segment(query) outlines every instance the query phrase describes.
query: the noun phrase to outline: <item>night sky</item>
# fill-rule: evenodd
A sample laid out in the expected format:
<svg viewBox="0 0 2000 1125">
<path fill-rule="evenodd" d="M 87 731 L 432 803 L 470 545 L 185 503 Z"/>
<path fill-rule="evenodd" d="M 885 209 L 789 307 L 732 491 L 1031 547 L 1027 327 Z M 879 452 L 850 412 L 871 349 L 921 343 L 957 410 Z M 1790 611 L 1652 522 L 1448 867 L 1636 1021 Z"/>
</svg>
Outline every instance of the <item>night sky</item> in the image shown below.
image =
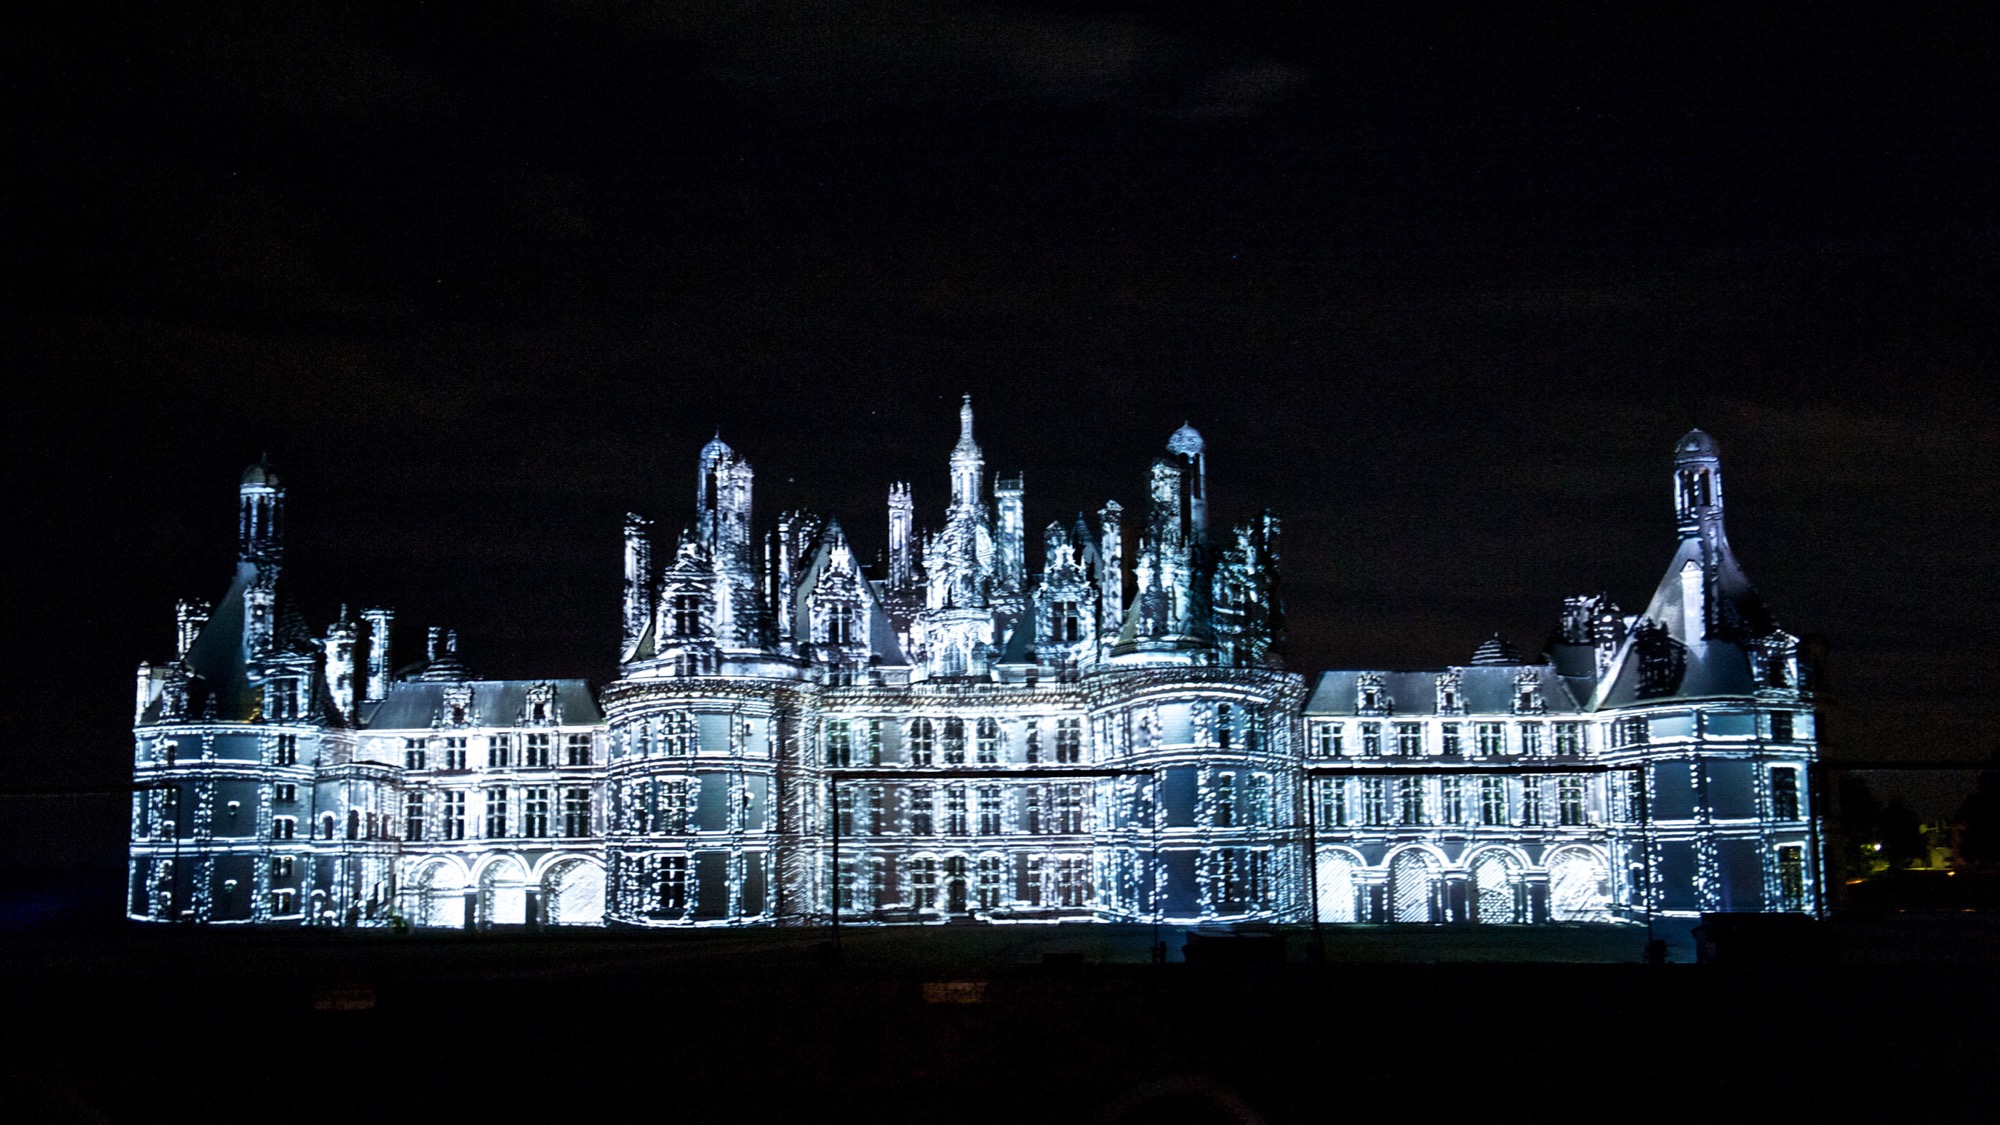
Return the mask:
<svg viewBox="0 0 2000 1125">
<path fill-rule="evenodd" d="M 1674 439 L 1697 424 L 1721 443 L 1733 546 L 1786 628 L 1826 642 L 1830 757 L 1982 757 L 1994 749 L 2000 417 L 1994 322 L 2000 303 L 2000 38 L 1978 6 L 1812 6 L 1810 14 L 1552 15 L 1532 7 L 1449 17 L 1310 3 L 690 3 L 241 4 L 79 5 L 0 35 L 11 426 L 4 781 L 11 787 L 117 783 L 127 778 L 134 666 L 172 656 L 174 599 L 220 596 L 231 572 L 237 475 L 265 452 L 289 486 L 288 591 L 317 629 L 344 604 L 396 607 L 403 656 L 418 653 L 425 624 L 453 625 L 479 674 L 611 677 L 618 626 L 621 514 L 640 510 L 671 532 L 691 516 L 695 450 L 718 431 L 756 466 L 759 524 L 794 506 L 839 517 L 866 558 L 883 547 L 887 484 L 913 481 L 920 523 L 941 521 L 959 394 L 973 394 L 989 470 L 1025 473 L 1030 528 L 1117 500 L 1141 508 L 1148 460 L 1184 420 L 1207 435 L 1217 519 L 1278 509 L 1296 670 L 1460 663 L 1492 631 L 1536 652 L 1565 595 L 1603 590 L 1640 611 L 1675 546 L 1667 469 Z M 29 854 L 121 855 L 122 804 L 13 797 Z"/>
</svg>

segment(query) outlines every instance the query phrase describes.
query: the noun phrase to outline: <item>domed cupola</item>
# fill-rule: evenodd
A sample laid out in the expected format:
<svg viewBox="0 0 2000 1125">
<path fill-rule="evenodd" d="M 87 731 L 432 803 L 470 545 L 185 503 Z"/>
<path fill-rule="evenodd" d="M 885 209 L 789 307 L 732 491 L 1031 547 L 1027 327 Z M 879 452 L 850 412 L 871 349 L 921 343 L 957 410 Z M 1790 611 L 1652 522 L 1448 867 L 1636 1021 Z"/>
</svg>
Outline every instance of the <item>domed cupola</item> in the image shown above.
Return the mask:
<svg viewBox="0 0 2000 1125">
<path fill-rule="evenodd" d="M 1204 451 L 1204 441 L 1198 430 L 1185 423 L 1170 436 L 1167 447 L 1170 452 L 1189 457 L 1196 457 Z"/>
<path fill-rule="evenodd" d="M 1519 665 L 1524 662 L 1520 651 L 1496 633 L 1487 640 L 1481 643 L 1475 651 L 1470 661 L 1470 665 L 1479 666 L 1506 665 Z"/>
</svg>

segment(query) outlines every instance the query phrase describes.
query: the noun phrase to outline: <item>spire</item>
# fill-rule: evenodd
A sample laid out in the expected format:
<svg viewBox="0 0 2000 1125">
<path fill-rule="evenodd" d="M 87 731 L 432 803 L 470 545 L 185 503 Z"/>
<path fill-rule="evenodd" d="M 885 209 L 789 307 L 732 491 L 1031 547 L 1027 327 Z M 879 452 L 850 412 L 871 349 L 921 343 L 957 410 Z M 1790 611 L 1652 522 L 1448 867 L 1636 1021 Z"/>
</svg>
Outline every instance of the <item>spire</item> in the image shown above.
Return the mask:
<svg viewBox="0 0 2000 1125">
<path fill-rule="evenodd" d="M 969 393 L 963 397 L 960 413 L 961 433 L 950 459 L 952 486 L 952 503 L 954 507 L 973 508 L 979 504 L 980 487 L 983 474 L 983 454 L 973 437 L 973 411 Z"/>
</svg>

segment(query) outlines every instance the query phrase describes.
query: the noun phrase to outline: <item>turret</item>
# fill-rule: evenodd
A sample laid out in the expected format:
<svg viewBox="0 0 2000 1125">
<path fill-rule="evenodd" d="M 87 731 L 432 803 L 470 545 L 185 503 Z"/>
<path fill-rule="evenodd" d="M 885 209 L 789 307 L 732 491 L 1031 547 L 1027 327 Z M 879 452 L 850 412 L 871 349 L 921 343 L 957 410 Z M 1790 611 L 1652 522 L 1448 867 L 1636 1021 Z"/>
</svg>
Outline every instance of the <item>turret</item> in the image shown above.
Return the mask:
<svg viewBox="0 0 2000 1125">
<path fill-rule="evenodd" d="M 239 557 L 243 562 L 276 564 L 282 556 L 283 504 L 284 493 L 278 477 L 268 465 L 261 461 L 244 472 L 239 486 Z"/>
<path fill-rule="evenodd" d="M 1721 526 L 1723 515 L 1723 495 L 1718 450 L 1712 438 L 1697 428 L 1689 432 L 1676 444 L 1674 487 L 1677 531 L 1683 540 L 1698 536 L 1705 525 Z"/>
<path fill-rule="evenodd" d="M 713 552 L 720 564 L 745 566 L 749 564 L 751 505 L 753 470 L 718 436 L 701 450 L 697 503 L 698 530 L 701 542 Z"/>
<path fill-rule="evenodd" d="M 211 608 L 208 602 L 201 600 L 182 600 L 177 603 L 176 612 L 177 640 L 177 659 L 185 659 L 196 639 L 209 620 Z"/>
<path fill-rule="evenodd" d="M 651 521 L 634 513 L 627 513 L 624 526 L 624 580 L 623 625 L 621 653 L 629 652 L 644 632 L 653 612 L 652 587 L 652 548 L 650 536 Z"/>
<path fill-rule="evenodd" d="M 348 613 L 346 606 L 342 606 L 339 619 L 329 628 L 324 644 L 325 678 L 335 708 L 340 715 L 351 722 L 355 715 L 357 668 L 357 628 Z"/>
<path fill-rule="evenodd" d="M 392 666 L 390 636 L 394 614 L 392 610 L 381 608 L 369 608 L 362 611 L 361 617 L 366 626 L 367 654 L 366 660 L 367 674 L 363 702 L 381 702 L 388 693 Z"/>
<path fill-rule="evenodd" d="M 1023 488 L 1023 477 L 1002 478 L 996 482 L 995 493 L 997 514 L 995 579 L 999 594 L 1017 595 L 1023 590 L 1025 582 Z"/>
<path fill-rule="evenodd" d="M 1190 539 L 1202 537 L 1206 532 L 1207 502 L 1205 484 L 1205 443 L 1198 431 L 1185 423 L 1169 438 L 1168 451 L 1183 461 L 1182 487 L 1183 491 L 1181 508 L 1185 531 Z"/>
<path fill-rule="evenodd" d="M 1100 525 L 1099 551 L 1100 567 L 1098 576 L 1101 600 L 1099 635 L 1106 638 L 1116 638 L 1125 615 L 1124 592 L 1124 572 L 1122 554 L 1122 507 L 1114 500 L 1109 500 L 1099 513 Z"/>
<path fill-rule="evenodd" d="M 899 482 L 890 486 L 888 503 L 889 513 L 889 547 L 887 585 L 891 591 L 900 592 L 909 590 L 913 583 L 912 558 L 913 504 L 909 483 Z"/>
</svg>

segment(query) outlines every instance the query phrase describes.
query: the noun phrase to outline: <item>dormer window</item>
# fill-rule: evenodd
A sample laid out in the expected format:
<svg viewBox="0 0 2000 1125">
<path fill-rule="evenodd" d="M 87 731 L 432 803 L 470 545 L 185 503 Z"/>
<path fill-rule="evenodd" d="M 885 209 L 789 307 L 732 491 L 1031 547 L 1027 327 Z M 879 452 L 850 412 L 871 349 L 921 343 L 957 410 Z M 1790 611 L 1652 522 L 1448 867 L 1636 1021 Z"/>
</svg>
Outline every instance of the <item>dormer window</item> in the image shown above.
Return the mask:
<svg viewBox="0 0 2000 1125">
<path fill-rule="evenodd" d="M 1357 710 L 1363 713 L 1384 713 L 1389 710 L 1389 702 L 1382 676 L 1376 673 L 1364 673 L 1357 679 Z"/>
<path fill-rule="evenodd" d="M 1514 712 L 1518 714 L 1538 714 L 1545 711 L 1545 703 L 1539 676 L 1531 671 L 1521 673 L 1515 677 Z"/>
<path fill-rule="evenodd" d="M 1073 643 L 1082 639 L 1081 618 L 1078 602 L 1071 600 L 1055 602 L 1052 618 L 1053 638 L 1060 643 Z"/>
<path fill-rule="evenodd" d="M 525 722 L 542 724 L 558 722 L 559 718 L 553 686 L 548 683 L 537 683 L 528 689 L 523 710 L 523 718 Z"/>
<path fill-rule="evenodd" d="M 462 727 L 469 725 L 472 720 L 473 691 L 469 684 L 453 684 L 444 691 L 440 718 L 445 726 Z"/>
<path fill-rule="evenodd" d="M 702 614 L 701 595 L 693 593 L 681 593 L 673 595 L 671 605 L 673 635 L 685 637 L 692 637 L 701 635 Z"/>
<path fill-rule="evenodd" d="M 1437 676 L 1437 710 L 1443 714 L 1454 714 L 1463 712 L 1462 678 L 1458 672 L 1450 671 Z"/>
</svg>

